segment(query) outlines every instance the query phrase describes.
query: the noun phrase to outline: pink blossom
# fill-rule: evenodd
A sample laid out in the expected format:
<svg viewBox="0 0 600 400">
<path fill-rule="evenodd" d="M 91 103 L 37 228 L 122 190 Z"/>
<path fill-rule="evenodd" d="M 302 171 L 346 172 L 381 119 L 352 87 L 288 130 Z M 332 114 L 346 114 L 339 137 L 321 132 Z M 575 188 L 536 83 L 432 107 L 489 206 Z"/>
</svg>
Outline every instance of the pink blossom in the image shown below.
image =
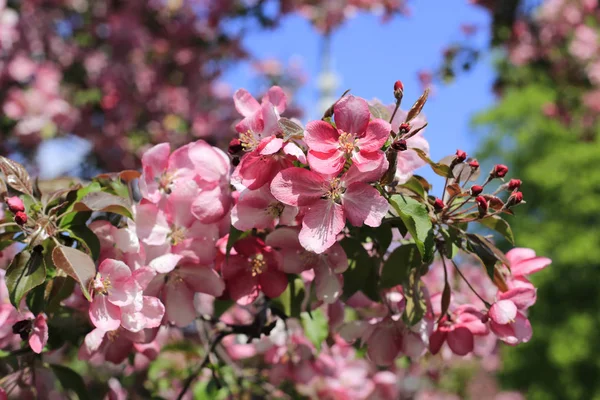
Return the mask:
<svg viewBox="0 0 600 400">
<path fill-rule="evenodd" d="M 48 335 L 47 316 L 43 313 L 37 315 L 33 323 L 31 331 L 28 342 L 30 347 L 35 353 L 40 354 L 45 346 L 48 340 Z"/>
<path fill-rule="evenodd" d="M 446 342 L 453 353 L 458 355 L 463 356 L 473 351 L 474 347 L 474 335 L 488 335 L 487 327 L 481 322 L 482 314 L 473 307 L 468 305 L 458 307 L 458 308 L 453 314 L 452 320 L 445 317 L 439 322 L 437 330 L 430 335 L 429 344 L 429 348 L 432 354 L 437 354 L 440 350 L 445 341 Z"/>
<path fill-rule="evenodd" d="M 289 206 L 283 204 L 272 196 L 269 186 L 264 186 L 256 190 L 244 190 L 240 194 L 237 202 L 231 210 L 232 225 L 238 229 L 244 231 L 254 228 L 259 229 L 270 229 L 274 228 L 277 222 L 282 225 L 293 225 L 298 211 L 297 207 Z"/>
<path fill-rule="evenodd" d="M 348 268 L 348 260 L 345 252 L 339 243 L 335 243 L 322 254 L 316 254 L 304 249 L 300 243 L 298 237 L 299 229 L 295 228 L 279 228 L 269 234 L 266 239 L 266 244 L 272 247 L 281 253 L 283 261 L 282 268 L 283 272 L 298 274 L 306 270 L 313 268 L 315 273 L 315 286 L 317 299 L 321 300 L 327 303 L 332 303 L 338 299 L 342 291 L 342 278 L 341 274 Z"/>
<path fill-rule="evenodd" d="M 120 326 L 133 332 L 138 332 L 146 328 L 151 328 L 159 326 L 165 311 L 162 303 L 157 298 L 143 295 L 143 291 L 155 274 L 150 268 L 143 267 L 133 271 L 123 262 L 106 258 L 100 265 L 98 274 L 94 280 L 93 287 L 95 294 L 89 310 L 89 315 L 93 325 L 105 331 L 115 330 Z"/>
<path fill-rule="evenodd" d="M 383 170 L 387 169 L 387 160 L 383 158 L 384 163 L 378 169 L 365 174 L 360 173 L 356 166 L 352 166 L 349 171 L 339 178 L 335 178 L 304 169 L 295 167 L 284 170 L 277 174 L 271 184 L 271 191 L 275 198 L 287 205 L 302 207 L 303 216 L 302 223 L 302 228 L 299 235 L 300 242 L 305 249 L 318 254 L 322 253 L 334 244 L 337 236 L 343 229 L 347 218 L 353 226 L 367 225 L 373 227 L 378 227 L 390 206 L 377 190 L 365 182 L 376 180 L 381 176 Z"/>
<path fill-rule="evenodd" d="M 94 364 L 101 364 L 106 361 L 116 364 L 122 363 L 135 348 L 135 345 L 139 343 L 148 343 L 152 341 L 156 335 L 157 330 L 146 329 L 138 332 L 132 332 L 121 327 L 115 330 L 107 331 L 97 328 L 88 333 L 85 337 L 78 354 L 79 359 L 88 361 Z"/>
<path fill-rule="evenodd" d="M 341 172 L 347 160 L 351 160 L 361 172 L 371 171 L 380 167 L 384 155 L 381 149 L 389 137 L 390 131 L 390 124 L 380 119 L 372 119 L 366 100 L 350 95 L 344 97 L 335 104 L 334 109 L 335 127 L 325 121 L 312 121 L 307 125 L 304 140 L 309 147 L 308 162 L 312 170 L 325 175 L 336 175 Z"/>
<path fill-rule="evenodd" d="M 226 284 L 228 293 L 231 299 L 243 305 L 252 303 L 262 291 L 268 298 L 276 298 L 286 289 L 288 282 L 286 274 L 280 270 L 279 256 L 270 246 L 266 246 L 262 240 L 256 237 L 248 237 L 235 242 L 231 255 L 223 263 L 221 268 Z"/>
</svg>

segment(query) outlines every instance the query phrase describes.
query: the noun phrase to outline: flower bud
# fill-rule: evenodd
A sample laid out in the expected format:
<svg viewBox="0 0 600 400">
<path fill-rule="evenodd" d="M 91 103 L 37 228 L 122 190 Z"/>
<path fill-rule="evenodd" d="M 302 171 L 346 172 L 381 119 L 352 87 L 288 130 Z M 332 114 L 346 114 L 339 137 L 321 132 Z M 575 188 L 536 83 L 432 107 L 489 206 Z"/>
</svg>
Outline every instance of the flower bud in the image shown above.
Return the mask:
<svg viewBox="0 0 600 400">
<path fill-rule="evenodd" d="M 470 190 L 470 195 L 474 197 L 477 196 L 482 193 L 484 189 L 483 186 L 479 185 L 473 185 Z"/>
<path fill-rule="evenodd" d="M 23 212 L 25 211 L 25 207 L 23 202 L 19 197 L 15 196 L 11 197 L 10 197 L 5 200 L 9 210 L 13 213 L 16 213 L 20 211 Z"/>
<path fill-rule="evenodd" d="M 460 149 L 456 151 L 456 162 L 461 163 L 465 161 L 467 157 L 467 153 Z"/>
<path fill-rule="evenodd" d="M 496 164 L 498 165 L 495 165 L 491 173 L 492 177 L 497 178 L 501 178 L 505 176 L 508 172 L 508 168 L 506 165 L 500 164 Z"/>
<path fill-rule="evenodd" d="M 488 207 L 488 203 L 484 196 L 479 195 L 481 196 L 477 196 L 475 200 L 478 206 L 479 211 L 480 215 L 484 215 L 487 213 Z"/>
<path fill-rule="evenodd" d="M 513 191 L 519 189 L 522 183 L 522 181 L 518 179 L 511 179 L 508 184 L 507 187 L 509 191 Z"/>
<path fill-rule="evenodd" d="M 508 208 L 514 205 L 521 203 L 523 200 L 523 196 L 522 192 L 516 192 L 512 193 L 507 201 L 506 206 Z"/>
<path fill-rule="evenodd" d="M 401 134 L 406 133 L 410 131 L 411 127 L 409 123 L 408 123 L 405 122 L 400 125 L 399 130 Z"/>
<path fill-rule="evenodd" d="M 445 204 L 444 203 L 440 198 L 436 198 L 434 202 L 434 208 L 436 212 L 440 212 L 441 211 L 445 208 Z"/>
<path fill-rule="evenodd" d="M 469 166 L 474 169 L 478 169 L 479 168 L 479 164 L 477 160 L 473 159 L 475 160 L 473 160 L 469 162 Z"/>
<path fill-rule="evenodd" d="M 399 140 L 394 140 L 396 141 L 392 142 L 391 147 L 395 150 L 399 151 L 403 151 L 407 150 L 407 144 L 406 140 L 401 139 Z"/>
<path fill-rule="evenodd" d="M 244 150 L 240 140 L 237 138 L 233 138 L 230 142 L 228 148 L 228 152 L 230 155 L 234 155 L 239 153 Z"/>
<path fill-rule="evenodd" d="M 27 223 L 28 218 L 26 213 L 22 211 L 19 211 L 15 213 L 14 220 L 17 224 L 22 226 L 23 225 Z"/>
<path fill-rule="evenodd" d="M 394 97 L 399 101 L 402 99 L 403 95 L 403 83 L 399 80 L 394 83 Z"/>
</svg>

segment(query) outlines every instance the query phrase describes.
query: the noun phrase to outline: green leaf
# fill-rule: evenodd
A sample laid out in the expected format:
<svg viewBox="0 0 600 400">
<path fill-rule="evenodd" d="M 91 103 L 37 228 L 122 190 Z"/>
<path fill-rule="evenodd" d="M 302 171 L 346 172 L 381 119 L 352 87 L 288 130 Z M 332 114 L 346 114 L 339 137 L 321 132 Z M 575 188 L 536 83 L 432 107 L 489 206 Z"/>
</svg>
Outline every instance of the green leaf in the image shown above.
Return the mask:
<svg viewBox="0 0 600 400">
<path fill-rule="evenodd" d="M 408 285 L 405 292 L 406 306 L 403 316 L 403 320 L 410 326 L 417 324 L 422 319 L 425 314 L 426 308 L 425 297 L 423 291 L 423 285 L 420 279 L 416 283 Z"/>
<path fill-rule="evenodd" d="M 432 169 L 436 174 L 445 178 L 453 178 L 452 172 L 449 166 L 444 164 L 434 162 L 429 158 L 423 150 L 416 148 L 409 148 L 416 152 L 419 157 L 424 161 L 428 163 Z"/>
<path fill-rule="evenodd" d="M 91 255 L 94 260 L 98 260 L 99 256 L 100 248 L 100 242 L 98 238 L 94 233 L 88 226 L 84 225 L 75 225 L 65 229 L 69 234 L 70 236 L 78 241 L 85 249 L 87 253 Z"/>
<path fill-rule="evenodd" d="M 292 139 L 299 139 L 303 138 L 304 134 L 304 128 L 293 121 L 287 118 L 280 118 L 278 121 L 278 126 L 282 129 L 284 136 L 285 141 Z"/>
<path fill-rule="evenodd" d="M 411 191 L 419 196 L 424 199 L 428 198 L 427 197 L 427 191 L 423 185 L 423 182 L 419 179 L 414 176 L 413 176 L 405 183 L 398 186 L 404 188 L 405 188 Z"/>
<path fill-rule="evenodd" d="M 514 236 L 511 228 L 508 222 L 497 215 L 492 215 L 494 216 L 489 216 L 482 219 L 476 220 L 481 224 L 499 233 L 512 244 L 514 245 Z"/>
<path fill-rule="evenodd" d="M 27 249 L 16 255 L 7 270 L 5 278 L 11 302 L 18 310 L 22 299 L 30 291 L 36 287 L 44 283 L 46 276 L 46 272 L 43 263 L 43 247 L 40 245 L 31 250 Z"/>
<path fill-rule="evenodd" d="M 369 110 L 374 118 L 377 118 L 382 119 L 386 121 L 389 121 L 391 114 L 390 112 L 383 104 L 379 103 L 375 103 L 373 104 L 369 104 Z"/>
<path fill-rule="evenodd" d="M 35 315 L 39 314 L 40 312 L 44 311 L 45 307 L 45 284 L 41 284 L 29 292 L 26 297 L 26 303 L 29 310 Z"/>
<path fill-rule="evenodd" d="M 289 283 L 285 291 L 277 298 L 273 300 L 274 304 L 289 317 L 297 318 L 300 316 L 302 309 L 302 304 L 306 294 L 304 288 L 303 281 L 295 275 L 288 275 L 288 279 Z"/>
<path fill-rule="evenodd" d="M 128 201 L 122 197 L 104 192 L 93 192 L 88 194 L 80 201 L 74 204 L 73 209 L 76 211 L 98 211 L 115 213 L 133 219 L 133 215 Z"/>
<path fill-rule="evenodd" d="M 410 197 L 401 195 L 393 195 L 390 200 L 390 203 L 407 228 L 419 250 L 422 256 L 423 262 L 427 263 L 433 260 L 434 246 L 434 237 L 433 226 L 426 205 Z"/>
<path fill-rule="evenodd" d="M 445 252 L 445 256 L 449 259 L 453 259 L 457 255 L 459 251 L 462 247 L 462 238 L 458 235 L 458 231 L 455 229 L 443 230 L 445 229 L 440 229 L 440 232 L 444 238 Z"/>
<path fill-rule="evenodd" d="M 50 364 L 50 367 L 58 380 L 65 391 L 71 391 L 75 393 L 80 400 L 89 399 L 91 395 L 89 395 L 84 381 L 82 377 L 76 372 L 70 368 L 62 365 Z"/>
<path fill-rule="evenodd" d="M 234 245 L 237 241 L 246 237 L 250 235 L 252 231 L 243 231 L 239 230 L 233 226 L 231 226 L 226 247 L 226 257 L 229 257 L 230 252 Z"/>
<path fill-rule="evenodd" d="M 467 249 L 477 256 L 481 261 L 485 267 L 489 277 L 494 281 L 494 272 L 496 263 L 501 262 L 507 266 L 511 266 L 505 255 L 498 249 L 491 242 L 480 235 L 469 233 L 467 233 Z"/>
<path fill-rule="evenodd" d="M 342 240 L 341 244 L 345 251 L 349 261 L 348 269 L 343 273 L 344 281 L 344 290 L 342 295 L 343 299 L 346 299 L 359 290 L 374 300 L 378 300 L 377 285 L 377 277 L 376 260 L 370 257 L 360 241 L 352 238 L 346 238 Z"/>
<path fill-rule="evenodd" d="M 51 280 L 48 284 L 45 289 L 45 296 L 47 300 L 46 311 L 50 313 L 56 311 L 60 305 L 60 302 L 64 300 L 70 296 L 73 292 L 75 285 L 75 281 L 71 277 L 67 276 L 57 276 Z"/>
<path fill-rule="evenodd" d="M 411 271 L 419 268 L 422 264 L 421 256 L 416 245 L 412 243 L 402 245 L 394 250 L 383 265 L 380 281 L 381 288 L 390 288 L 402 284 L 408 283 Z"/>
<path fill-rule="evenodd" d="M 369 227 L 370 236 L 376 243 L 380 254 L 385 254 L 391 243 L 393 238 L 392 227 L 390 224 L 382 224 L 380 227 L 374 228 Z"/>
<path fill-rule="evenodd" d="M 302 326 L 304 330 L 306 337 L 314 344 L 316 348 L 320 350 L 322 344 L 327 337 L 329 331 L 327 318 L 321 309 L 312 310 L 311 316 L 306 312 L 301 313 L 300 317 Z"/>
<path fill-rule="evenodd" d="M 91 302 L 91 296 L 88 289 L 91 282 L 95 276 L 96 272 L 96 268 L 94 263 L 90 256 L 76 249 L 60 245 L 55 247 L 52 253 L 52 259 L 57 268 L 59 268 L 78 282 L 85 297 Z"/>
</svg>

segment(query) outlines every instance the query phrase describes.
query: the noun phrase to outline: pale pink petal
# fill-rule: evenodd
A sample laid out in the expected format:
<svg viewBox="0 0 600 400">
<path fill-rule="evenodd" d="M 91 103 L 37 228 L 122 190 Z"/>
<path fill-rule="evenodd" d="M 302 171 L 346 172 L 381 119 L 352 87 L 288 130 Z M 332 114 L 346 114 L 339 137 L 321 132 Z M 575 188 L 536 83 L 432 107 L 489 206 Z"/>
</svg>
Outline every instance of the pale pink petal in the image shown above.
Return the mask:
<svg viewBox="0 0 600 400">
<path fill-rule="evenodd" d="M 150 267 L 141 267 L 133 272 L 133 278 L 137 284 L 140 289 L 144 290 L 158 273 Z"/>
<path fill-rule="evenodd" d="M 287 103 L 287 97 L 284 91 L 278 86 L 272 86 L 263 97 L 262 102 L 268 102 L 272 104 L 276 109 L 279 114 L 283 113 L 285 111 Z"/>
<path fill-rule="evenodd" d="M 143 309 L 139 312 L 144 316 L 145 320 L 145 328 L 154 328 L 160 326 L 162 320 L 165 313 L 165 308 L 161 301 L 157 297 L 144 296 L 143 301 Z"/>
<path fill-rule="evenodd" d="M 143 175 L 139 182 L 142 195 L 146 198 L 155 203 L 159 201 L 161 196 L 160 192 L 158 190 L 158 186 L 155 181 L 166 170 L 170 151 L 170 143 L 163 143 L 155 146 L 146 151 L 142 156 Z"/>
<path fill-rule="evenodd" d="M 33 327 L 28 341 L 29 345 L 33 352 L 40 354 L 42 351 L 48 340 L 48 332 L 47 319 L 44 314 L 39 314 L 35 319 L 33 323 Z"/>
<path fill-rule="evenodd" d="M 132 304 L 135 300 L 137 296 L 141 295 L 141 288 L 139 287 L 134 279 L 130 279 L 123 281 L 116 281 L 116 282 L 111 279 L 110 284 L 108 291 L 107 300 L 116 306 L 121 307 Z"/>
<path fill-rule="evenodd" d="M 509 300 L 514 303 L 519 310 L 524 310 L 535 304 L 536 300 L 536 292 L 535 288 L 529 287 L 516 287 L 504 292 L 499 293 L 499 300 Z"/>
<path fill-rule="evenodd" d="M 259 146 L 259 154 L 264 155 L 271 155 L 276 153 L 283 148 L 283 139 L 274 137 L 269 137 L 262 140 L 261 142 L 261 146 Z"/>
<path fill-rule="evenodd" d="M 360 134 L 366 130 L 371 116 L 367 103 L 364 99 L 356 97 L 352 95 L 347 95 L 337 102 L 334 107 L 334 117 L 337 128 L 347 133 Z"/>
<path fill-rule="evenodd" d="M 258 280 L 261 290 L 270 298 L 276 298 L 284 292 L 287 287 L 288 283 L 288 279 L 285 273 L 273 268 L 270 265 L 268 270 L 258 275 Z"/>
<path fill-rule="evenodd" d="M 345 223 L 344 212 L 341 205 L 328 200 L 318 200 L 308 208 L 302 221 L 302 228 L 299 235 L 299 240 L 302 246 L 307 250 L 318 254 L 322 253 L 333 245 L 336 241 L 336 237 L 343 230 Z"/>
<path fill-rule="evenodd" d="M 522 313 L 518 312 L 513 323 L 502 325 L 495 323 L 491 320 L 490 327 L 493 333 L 501 340 L 510 345 L 514 345 L 527 342 L 532 338 L 532 328 L 529 321 Z"/>
<path fill-rule="evenodd" d="M 341 295 L 342 287 L 341 275 L 336 274 L 327 266 L 321 264 L 315 267 L 315 286 L 317 299 L 321 300 L 328 304 L 335 302 L 339 297 Z"/>
<path fill-rule="evenodd" d="M 218 297 L 223 294 L 225 287 L 225 283 L 223 280 L 213 268 L 205 266 L 193 265 L 184 265 L 178 269 L 178 274 L 192 291 L 209 294 L 213 296 Z"/>
<path fill-rule="evenodd" d="M 99 272 L 103 278 L 108 278 L 112 285 L 113 283 L 129 279 L 131 276 L 131 270 L 126 264 L 121 261 L 116 260 L 112 259 L 106 259 L 100 264 L 99 268 Z"/>
<path fill-rule="evenodd" d="M 106 295 L 98 295 L 94 297 L 89 309 L 89 317 L 95 327 L 107 331 L 111 331 L 116 329 L 120 326 L 121 320 L 121 312 L 120 308 L 109 302 Z"/>
<path fill-rule="evenodd" d="M 319 199 L 325 192 L 326 181 L 322 176 L 314 172 L 302 168 L 292 167 L 279 172 L 274 178 L 270 186 L 271 192 L 275 198 L 285 204 L 296 206 L 302 206 L 310 204 Z"/>
<path fill-rule="evenodd" d="M 141 241 L 149 245 L 162 245 L 167 241 L 167 237 L 170 232 L 170 228 L 167 222 L 166 215 L 153 204 L 147 203 L 145 204 L 141 204 L 136 207 L 136 232 Z"/>
<path fill-rule="evenodd" d="M 347 270 L 348 266 L 348 259 L 346 254 L 340 243 L 336 243 L 330 247 L 325 254 L 325 259 L 327 264 L 331 269 L 331 270 L 337 274 L 343 273 Z"/>
<path fill-rule="evenodd" d="M 97 328 L 95 328 L 85 336 L 84 341 L 82 346 L 86 347 L 87 352 L 92 353 L 96 352 L 101 346 L 107 332 L 107 331 Z"/>
<path fill-rule="evenodd" d="M 424 354 L 427 349 L 427 347 L 421 338 L 418 333 L 413 332 L 409 331 L 404 334 L 403 340 L 403 345 L 402 352 L 414 360 L 420 358 Z"/>
<path fill-rule="evenodd" d="M 496 302 L 490 307 L 489 314 L 490 318 L 497 324 L 504 325 L 514 321 L 517 313 L 517 306 L 512 301 L 508 300 L 501 300 Z"/>
<path fill-rule="evenodd" d="M 511 273 L 515 276 L 526 276 L 542 270 L 551 264 L 551 259 L 544 257 L 535 257 L 529 259 L 521 260 L 513 265 L 511 263 Z"/>
<path fill-rule="evenodd" d="M 179 180 L 171 186 L 171 192 L 168 197 L 166 202 L 165 213 L 170 225 L 177 227 L 189 227 L 196 219 L 190 212 L 193 203 L 200 193 L 200 189 L 198 185 L 194 180 L 187 179 L 185 180 Z"/>
<path fill-rule="evenodd" d="M 167 169 L 172 175 L 173 173 L 172 179 L 191 178 L 195 173 L 195 166 L 191 159 L 190 160 L 189 151 L 193 145 L 191 143 L 178 148 L 170 155 L 168 163 Z"/>
<path fill-rule="evenodd" d="M 369 337 L 374 327 L 366 321 L 356 320 L 355 321 L 345 322 L 341 327 L 338 333 L 346 342 L 350 343 L 354 343 L 356 340 Z"/>
<path fill-rule="evenodd" d="M 262 229 L 272 228 L 274 224 L 274 216 L 270 213 L 268 208 L 271 203 L 279 202 L 272 196 L 269 187 L 265 186 L 255 191 L 246 190 L 240 196 L 237 203 L 231 211 L 231 221 L 233 226 L 240 230 L 245 231 L 253 228 Z"/>
<path fill-rule="evenodd" d="M 361 150 L 361 151 L 353 153 L 352 158 L 354 164 L 359 171 L 365 173 L 372 171 L 376 171 L 375 180 L 379 180 L 385 171 L 383 170 L 382 166 L 385 165 L 383 160 L 386 159 L 385 154 L 380 150 L 369 152 Z"/>
<path fill-rule="evenodd" d="M 218 181 L 227 177 L 230 171 L 230 164 L 229 157 L 221 150 L 201 140 L 192 143 L 188 151 L 188 155 L 194 167 L 194 172 L 198 175 L 201 180 L 212 182 Z"/>
<path fill-rule="evenodd" d="M 211 189 L 202 189 L 192 204 L 191 209 L 192 215 L 202 222 L 207 224 L 216 222 L 222 219 L 225 214 L 229 209 L 229 200 L 227 195 L 224 195 L 220 186 L 217 186 Z"/>
<path fill-rule="evenodd" d="M 282 132 L 278 122 L 279 120 L 279 115 L 273 106 L 269 103 L 263 103 L 261 107 L 262 117 L 263 122 L 264 126 L 263 130 L 261 134 L 263 138 L 270 136 L 274 136 Z"/>
<path fill-rule="evenodd" d="M 300 147 L 294 143 L 290 142 L 289 142 L 284 145 L 283 150 L 284 153 L 291 156 L 295 158 L 302 164 L 307 164 L 307 161 L 306 156 Z"/>
<path fill-rule="evenodd" d="M 329 153 L 338 150 L 339 146 L 339 132 L 331 124 L 325 121 L 320 120 L 309 122 L 306 127 L 306 131 L 303 139 L 310 149 L 322 153 Z"/>
<path fill-rule="evenodd" d="M 474 345 L 474 339 L 473 335 L 467 328 L 463 327 L 457 327 L 447 333 L 447 341 L 450 348 L 454 354 L 458 355 L 463 356 L 473 351 Z"/>
<path fill-rule="evenodd" d="M 299 211 L 298 207 L 291 206 L 287 205 L 285 205 L 281 214 L 279 217 L 279 225 L 293 226 L 297 225 L 296 217 L 298 216 L 299 212 Z"/>
<path fill-rule="evenodd" d="M 163 274 L 167 273 L 171 271 L 176 267 L 179 262 L 183 257 L 179 254 L 175 254 L 167 253 L 150 261 L 149 266 L 150 268 L 158 273 Z"/>
<path fill-rule="evenodd" d="M 183 281 L 177 280 L 169 280 L 166 285 L 165 292 L 166 320 L 179 327 L 184 327 L 190 324 L 196 317 L 196 312 L 193 301 L 194 299 L 194 294 Z"/>
<path fill-rule="evenodd" d="M 241 160 L 234 173 L 234 178 L 236 174 L 242 185 L 251 190 L 256 190 L 272 180 L 273 178 L 285 165 L 280 162 L 274 157 L 259 156 L 259 154 L 247 153 Z"/>
<path fill-rule="evenodd" d="M 380 225 L 383 218 L 389 210 L 389 204 L 385 198 L 380 194 L 378 190 L 364 183 L 353 183 L 347 189 L 342 198 L 342 203 L 345 215 L 353 226 L 362 226 L 363 223 L 369 226 L 376 227 Z"/>
<path fill-rule="evenodd" d="M 373 152 L 381 149 L 381 148 L 386 142 L 390 135 L 391 127 L 389 123 L 381 119 L 375 119 L 370 121 L 365 132 L 364 136 L 360 136 L 358 140 L 358 146 L 361 151 Z"/>
<path fill-rule="evenodd" d="M 346 161 L 343 151 L 337 150 L 327 153 L 321 153 L 312 150 L 308 152 L 307 159 L 309 165 L 312 170 L 324 175 L 334 176 L 341 172 Z"/>
<path fill-rule="evenodd" d="M 513 248 L 505 254 L 507 258 L 511 264 L 511 265 L 515 264 L 515 265 L 524 260 L 534 258 L 536 257 L 536 253 L 533 249 L 525 248 Z"/>
<path fill-rule="evenodd" d="M 296 228 L 279 228 L 268 234 L 265 241 L 266 245 L 267 245 L 277 249 L 289 248 L 292 249 L 303 250 L 299 242 L 298 238 L 298 234 L 299 230 Z"/>
<path fill-rule="evenodd" d="M 394 322 L 389 319 L 378 324 L 369 338 L 367 342 L 367 348 L 369 357 L 375 364 L 383 366 L 391 365 L 398 356 L 402 348 L 402 334 L 396 327 Z"/>
<path fill-rule="evenodd" d="M 247 91 L 244 89 L 238 89 L 234 94 L 233 98 L 234 100 L 234 104 L 236 109 L 242 116 L 246 117 L 250 116 L 254 113 L 260 109 L 260 105 L 256 99 Z"/>
</svg>

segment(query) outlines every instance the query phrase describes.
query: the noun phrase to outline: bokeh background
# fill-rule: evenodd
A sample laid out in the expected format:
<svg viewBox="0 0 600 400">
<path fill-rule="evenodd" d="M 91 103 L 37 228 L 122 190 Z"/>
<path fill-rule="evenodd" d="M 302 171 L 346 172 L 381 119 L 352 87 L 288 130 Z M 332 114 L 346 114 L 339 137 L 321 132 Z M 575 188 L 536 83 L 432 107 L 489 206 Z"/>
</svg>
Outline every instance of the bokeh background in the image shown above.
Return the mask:
<svg viewBox="0 0 600 400">
<path fill-rule="evenodd" d="M 316 117 L 346 89 L 365 98 L 393 102 L 392 83 L 400 78 L 405 86 L 405 107 L 428 86 L 433 92 L 425 110 L 429 124 L 426 134 L 431 146 L 431 157 L 436 160 L 461 148 L 487 166 L 500 160 L 511 168 L 511 175 L 521 179 L 527 202 L 511 220 L 518 244 L 554 259 L 552 267 L 535 276 L 539 302 L 529 315 L 535 332 L 532 341 L 515 349 L 503 347 L 501 363 L 455 366 L 441 384 L 440 392 L 460 398 L 499 398 L 480 381 L 479 369 L 493 369 L 502 388 L 518 390 L 530 399 L 600 399 L 600 354 L 597 336 L 600 329 L 600 298 L 597 288 L 600 281 L 600 150 L 597 139 L 600 108 L 600 11 L 596 0 L 417 0 L 360 1 L 128 0 L 0 0 L 0 152 L 23 162 L 43 179 L 68 174 L 88 178 L 100 172 L 139 168 L 139 155 L 152 144 L 167 141 L 177 146 L 199 138 L 224 147 L 233 136 L 232 123 L 237 118 L 230 95 L 241 86 L 258 95 L 272 84 L 280 84 L 294 97 L 290 115 L 304 121 Z"/>
</svg>

